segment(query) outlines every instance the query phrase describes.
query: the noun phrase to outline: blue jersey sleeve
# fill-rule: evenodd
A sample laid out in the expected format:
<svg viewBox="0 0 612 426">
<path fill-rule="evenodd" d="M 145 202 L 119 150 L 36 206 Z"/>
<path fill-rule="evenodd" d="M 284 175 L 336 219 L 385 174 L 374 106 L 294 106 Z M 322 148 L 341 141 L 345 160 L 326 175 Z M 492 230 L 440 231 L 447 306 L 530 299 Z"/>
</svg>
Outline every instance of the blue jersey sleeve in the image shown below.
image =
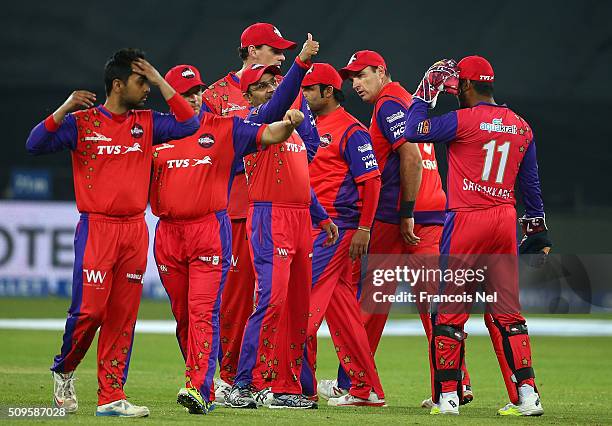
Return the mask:
<svg viewBox="0 0 612 426">
<path fill-rule="evenodd" d="M 312 223 L 313 225 L 317 226 L 320 222 L 329 218 L 329 216 L 323 206 L 319 202 L 313 189 L 311 188 L 310 193 L 311 191 L 311 198 L 310 211 Z"/>
<path fill-rule="evenodd" d="M 372 147 L 370 135 L 364 130 L 360 129 L 351 134 L 347 140 L 344 149 L 343 156 L 355 181 L 359 182 L 361 177 L 367 174 L 378 170 L 378 164 Z"/>
<path fill-rule="evenodd" d="M 26 142 L 26 150 L 33 155 L 38 155 L 56 152 L 68 149 L 75 150 L 78 136 L 76 121 L 73 115 L 68 113 L 56 131 L 48 131 L 45 125 L 45 121 L 40 122 L 31 132 Z"/>
<path fill-rule="evenodd" d="M 385 138 L 392 146 L 394 150 L 401 146 L 405 141 L 404 134 L 406 121 L 407 109 L 400 103 L 394 100 L 385 100 L 379 108 L 375 118 L 378 126 Z"/>
<path fill-rule="evenodd" d="M 187 120 L 182 122 L 178 121 L 173 114 L 163 113 L 152 111 L 153 131 L 153 145 L 184 138 L 191 135 L 199 129 L 200 125 L 200 116 L 205 112 L 201 110 L 200 114 L 193 116 Z"/>
<path fill-rule="evenodd" d="M 297 62 L 294 62 L 274 93 L 269 101 L 251 110 L 249 120 L 260 123 L 270 123 L 281 120 L 286 112 L 290 107 L 300 92 L 301 83 L 306 73 L 307 69 L 302 68 Z"/>
<path fill-rule="evenodd" d="M 316 154 L 320 141 L 320 140 L 314 117 L 305 98 L 301 95 L 301 105 L 300 109 L 304 115 L 304 120 L 298 127 L 296 130 L 304 142 L 307 150 L 308 162 L 311 162 Z"/>
<path fill-rule="evenodd" d="M 257 143 L 260 137 L 260 131 L 263 129 L 261 124 L 243 120 L 238 117 L 233 117 L 233 143 L 236 161 L 241 161 L 242 157 L 250 153 L 257 151 Z"/>
<path fill-rule="evenodd" d="M 530 218 L 535 217 L 544 217 L 544 208 L 541 191 L 536 154 L 535 140 L 532 140 L 525 154 L 520 166 L 518 174 L 518 185 L 522 194 L 523 202 L 525 206 L 525 215 Z"/>
<path fill-rule="evenodd" d="M 455 111 L 450 112 L 441 116 L 428 118 L 428 103 L 413 97 L 413 102 L 409 108 L 404 136 L 407 141 L 417 143 L 425 142 L 438 143 L 448 143 L 456 138 L 458 124 L 457 115 Z"/>
</svg>

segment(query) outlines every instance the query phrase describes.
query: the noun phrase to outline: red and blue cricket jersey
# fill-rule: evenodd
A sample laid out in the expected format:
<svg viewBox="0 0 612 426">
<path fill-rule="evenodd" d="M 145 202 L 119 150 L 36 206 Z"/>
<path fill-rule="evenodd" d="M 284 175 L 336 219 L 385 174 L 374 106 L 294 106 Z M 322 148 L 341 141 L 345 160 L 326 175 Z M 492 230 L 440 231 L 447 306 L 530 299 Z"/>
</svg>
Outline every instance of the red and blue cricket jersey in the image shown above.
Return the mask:
<svg viewBox="0 0 612 426">
<path fill-rule="evenodd" d="M 232 185 L 235 161 L 256 150 L 265 126 L 243 120 L 237 117 L 222 117 L 203 111 L 200 115 L 200 129 L 189 137 L 155 146 L 153 154 L 153 178 L 150 193 L 150 202 L 153 213 L 163 219 L 187 220 L 202 217 L 209 213 L 227 209 L 229 189 Z"/>
<path fill-rule="evenodd" d="M 427 103 L 416 99 L 409 110 L 405 135 L 409 141 L 447 143 L 449 168 L 447 181 L 448 207 L 449 211 L 469 211 L 489 208 L 500 205 L 515 205 L 514 187 L 517 179 L 528 217 L 543 217 L 544 211 L 539 179 L 535 144 L 532 129 L 525 120 L 505 105 L 499 105 L 480 103 L 471 108 L 466 108 L 451 112 L 438 117 L 427 118 Z"/>
<path fill-rule="evenodd" d="M 400 173 L 400 159 L 397 149 L 408 140 L 404 135 L 407 113 L 412 101 L 412 97 L 398 82 L 393 82 L 384 86 L 376 100 L 370 127 L 370 135 L 372 139 L 375 153 L 381 173 L 382 187 L 380 195 L 378 208 L 375 218 L 383 222 L 399 224 L 399 206 L 401 198 Z M 416 200 L 414 211 L 414 219 L 417 224 L 444 224 L 446 197 L 442 188 L 434 149 L 432 145 L 428 143 L 418 144 L 421 154 L 423 167 L 421 183 Z"/>
<path fill-rule="evenodd" d="M 329 114 L 316 116 L 316 124 L 320 137 L 319 147 L 313 160 L 309 165 L 310 181 L 318 199 L 334 222 L 340 228 L 356 228 L 359 223 L 362 200 L 358 184 L 376 176 L 380 176 L 370 137 L 365 127 L 342 107 L 338 108 Z"/>
<path fill-rule="evenodd" d="M 96 213 L 112 216 L 129 216 L 144 212 L 147 203 L 152 155 L 152 145 L 170 140 L 183 138 L 195 132 L 199 126 L 197 116 L 193 116 L 182 122 L 177 121 L 174 115 L 161 113 L 149 110 L 132 110 L 122 115 L 113 114 L 100 104 L 96 107 L 68 114 L 60 125 L 56 125 L 51 116 L 33 129 L 26 143 L 27 150 L 32 154 L 43 154 L 71 149 L 75 190 L 77 207 L 80 212 Z"/>
</svg>

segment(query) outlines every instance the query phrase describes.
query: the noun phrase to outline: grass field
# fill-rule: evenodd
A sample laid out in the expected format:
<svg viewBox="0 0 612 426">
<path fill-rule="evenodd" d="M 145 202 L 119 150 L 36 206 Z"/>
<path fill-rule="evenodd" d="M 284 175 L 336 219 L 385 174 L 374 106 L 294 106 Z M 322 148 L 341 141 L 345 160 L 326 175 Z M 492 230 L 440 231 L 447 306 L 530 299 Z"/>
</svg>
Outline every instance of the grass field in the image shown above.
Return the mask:
<svg viewBox="0 0 612 426">
<path fill-rule="evenodd" d="M 496 409 L 504 405 L 507 398 L 492 349 L 488 338 L 472 336 L 467 340 L 468 361 L 475 395 L 475 402 L 463 408 L 460 418 L 444 418 L 429 416 L 426 410 L 419 408 L 420 401 L 427 396 L 429 389 L 425 340 L 421 337 L 384 337 L 377 356 L 377 362 L 389 407 L 377 409 L 339 409 L 321 405 L 319 410 L 304 412 L 262 409 L 254 410 L 233 410 L 220 407 L 208 416 L 189 416 L 174 402 L 183 374 L 181 358 L 173 335 L 140 334 L 136 336 L 126 392 L 134 403 L 149 405 L 151 417 L 145 421 L 150 424 L 187 423 L 207 421 L 223 424 L 459 424 L 480 424 L 530 422 L 541 424 L 612 424 L 610 397 L 612 378 L 609 371 L 612 338 L 581 338 L 533 337 L 534 361 L 545 413 L 542 418 L 499 418 L 495 416 Z M 52 392 L 52 382 L 48 368 L 54 354 L 59 350 L 61 332 L 0 330 L 0 406 L 49 406 Z M 93 416 L 96 403 L 95 347 L 92 347 L 78 371 L 77 389 L 80 405 L 79 413 L 70 417 L 70 423 L 87 424 L 127 420 L 115 419 L 98 419 Z M 53 302 L 47 304 L 30 301 L 6 303 L 2 299 L 0 317 L 14 317 L 5 309 L 8 305 L 37 306 L 37 310 L 22 310 L 20 317 L 58 317 L 65 311 L 66 301 L 58 314 Z M 319 378 L 331 378 L 335 371 L 337 363 L 330 339 L 321 339 L 318 363 Z M 166 304 L 151 307 L 145 302 L 143 314 L 161 313 Z"/>
</svg>

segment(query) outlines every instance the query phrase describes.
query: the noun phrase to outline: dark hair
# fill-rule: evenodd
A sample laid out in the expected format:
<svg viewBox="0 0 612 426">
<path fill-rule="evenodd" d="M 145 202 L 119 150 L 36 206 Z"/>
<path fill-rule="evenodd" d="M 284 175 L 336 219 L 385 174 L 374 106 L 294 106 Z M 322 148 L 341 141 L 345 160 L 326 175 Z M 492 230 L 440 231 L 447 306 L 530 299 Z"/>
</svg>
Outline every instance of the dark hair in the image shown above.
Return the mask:
<svg viewBox="0 0 612 426">
<path fill-rule="evenodd" d="M 145 59 L 145 54 L 142 50 L 134 48 L 123 48 L 113 54 L 105 64 L 104 74 L 104 78 L 106 94 L 110 94 L 113 82 L 115 79 L 119 79 L 127 84 L 127 80 L 132 73 L 131 63 L 138 58 Z"/>
<path fill-rule="evenodd" d="M 332 86 L 330 86 L 333 90 L 333 97 L 336 102 L 341 103 L 345 101 L 345 96 L 342 91 L 337 89 Z M 328 87 L 328 85 L 322 84 L 318 84 L 320 91 L 321 97 L 323 97 L 323 93 L 326 88 Z"/>
<path fill-rule="evenodd" d="M 492 82 L 488 82 L 476 81 L 472 80 L 471 82 L 474 89 L 478 94 L 485 96 L 492 97 L 494 92 L 493 84 Z"/>
<path fill-rule="evenodd" d="M 249 54 L 248 49 L 249 46 L 245 46 L 247 47 L 239 47 L 238 49 L 238 53 L 242 61 L 244 61 L 248 58 Z M 264 44 L 260 45 L 255 45 L 256 50 L 257 49 L 260 49 L 263 45 Z"/>
</svg>

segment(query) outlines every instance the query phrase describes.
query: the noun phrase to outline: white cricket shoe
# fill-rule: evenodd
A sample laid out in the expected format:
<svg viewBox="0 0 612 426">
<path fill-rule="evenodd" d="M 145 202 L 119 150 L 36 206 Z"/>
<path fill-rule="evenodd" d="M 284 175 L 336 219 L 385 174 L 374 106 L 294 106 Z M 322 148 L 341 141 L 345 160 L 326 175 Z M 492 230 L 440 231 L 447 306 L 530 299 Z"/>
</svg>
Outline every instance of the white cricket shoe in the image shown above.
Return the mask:
<svg viewBox="0 0 612 426">
<path fill-rule="evenodd" d="M 74 372 L 64 373 L 51 372 L 54 380 L 54 406 L 58 408 L 64 408 L 67 413 L 76 413 L 78 409 L 78 402 L 74 386 L 74 382 L 76 378 Z"/>
<path fill-rule="evenodd" d="M 471 386 L 467 385 L 463 385 L 463 399 L 460 405 L 465 405 L 473 401 L 473 393 L 471 389 Z M 429 398 L 422 401 L 421 406 L 423 408 L 431 409 L 432 408 L 436 405 L 431 397 L 429 397 Z"/>
<path fill-rule="evenodd" d="M 328 401 L 328 405 L 331 406 L 345 407 L 352 406 L 361 406 L 382 407 L 386 406 L 385 400 L 379 398 L 375 392 L 371 391 L 368 399 L 359 398 L 348 393 L 340 397 L 334 398 L 330 398 Z"/>
<path fill-rule="evenodd" d="M 459 400 L 458 396 L 456 392 L 453 392 L 446 395 L 441 395 L 440 398 L 439 403 L 434 405 L 430 410 L 430 414 L 435 415 L 441 414 L 444 415 L 459 415 Z"/>
<path fill-rule="evenodd" d="M 145 406 L 137 406 L 132 404 L 123 398 L 122 400 L 115 401 L 110 403 L 98 406 L 96 412 L 96 416 L 126 417 L 147 417 L 150 413 L 149 409 Z"/>
<path fill-rule="evenodd" d="M 431 409 L 432 408 L 437 405 L 433 402 L 433 401 L 431 397 L 422 401 L 421 406 L 423 408 Z"/>
<path fill-rule="evenodd" d="M 544 412 L 540 399 L 539 395 L 537 393 L 533 393 L 525 398 L 521 398 L 520 405 L 515 405 L 511 403 L 508 404 L 504 407 L 498 410 L 497 414 L 504 416 L 541 416 Z"/>
<path fill-rule="evenodd" d="M 338 398 L 348 394 L 348 390 L 338 387 L 338 383 L 336 379 L 331 380 L 319 380 L 317 388 L 317 392 L 320 397 L 328 401 L 331 398 Z"/>
<path fill-rule="evenodd" d="M 273 392 L 271 391 L 271 387 L 268 387 L 258 391 L 253 391 L 253 396 L 258 406 L 263 406 L 268 407 L 275 401 L 275 397 Z"/>
<path fill-rule="evenodd" d="M 220 378 L 214 378 L 215 394 L 215 403 L 219 405 L 225 405 L 226 396 L 227 397 L 231 391 L 232 386 Z"/>
</svg>

